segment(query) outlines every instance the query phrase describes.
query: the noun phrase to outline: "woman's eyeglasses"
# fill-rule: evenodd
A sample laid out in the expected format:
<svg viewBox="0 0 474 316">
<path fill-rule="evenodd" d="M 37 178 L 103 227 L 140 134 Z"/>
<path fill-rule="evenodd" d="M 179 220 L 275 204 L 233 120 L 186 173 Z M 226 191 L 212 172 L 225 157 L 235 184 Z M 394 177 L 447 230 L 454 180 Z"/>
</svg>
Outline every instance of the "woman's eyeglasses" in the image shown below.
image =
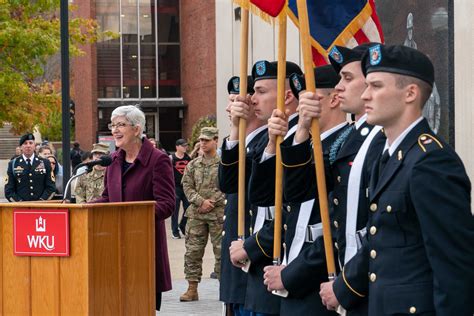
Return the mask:
<svg viewBox="0 0 474 316">
<path fill-rule="evenodd" d="M 112 131 L 112 130 L 117 128 L 120 129 L 125 127 L 126 126 L 133 126 L 133 124 L 123 122 L 119 122 L 115 124 L 111 123 L 108 124 L 108 129 Z"/>
</svg>

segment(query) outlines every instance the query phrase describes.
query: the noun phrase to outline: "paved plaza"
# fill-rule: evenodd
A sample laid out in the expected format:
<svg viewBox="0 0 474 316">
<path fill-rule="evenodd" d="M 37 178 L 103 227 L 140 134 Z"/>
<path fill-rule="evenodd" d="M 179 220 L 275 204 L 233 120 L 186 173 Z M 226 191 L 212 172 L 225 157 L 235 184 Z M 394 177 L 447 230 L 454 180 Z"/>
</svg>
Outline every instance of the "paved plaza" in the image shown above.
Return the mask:
<svg viewBox="0 0 474 316">
<path fill-rule="evenodd" d="M 156 314 L 158 315 L 175 316 L 179 315 L 186 316 L 202 315 L 217 316 L 222 315 L 222 303 L 218 300 L 219 296 L 219 281 L 208 277 L 213 270 L 214 264 L 214 258 L 210 241 L 208 243 L 203 260 L 203 278 L 198 288 L 199 294 L 199 301 L 195 302 L 179 302 L 179 296 L 185 292 L 187 288 L 187 282 L 184 278 L 184 255 L 185 251 L 184 238 L 180 239 L 171 239 L 170 219 L 167 219 L 166 224 L 168 243 L 168 250 L 170 262 L 172 278 L 172 284 L 173 288 L 171 291 L 163 293 L 161 311 Z"/>
</svg>

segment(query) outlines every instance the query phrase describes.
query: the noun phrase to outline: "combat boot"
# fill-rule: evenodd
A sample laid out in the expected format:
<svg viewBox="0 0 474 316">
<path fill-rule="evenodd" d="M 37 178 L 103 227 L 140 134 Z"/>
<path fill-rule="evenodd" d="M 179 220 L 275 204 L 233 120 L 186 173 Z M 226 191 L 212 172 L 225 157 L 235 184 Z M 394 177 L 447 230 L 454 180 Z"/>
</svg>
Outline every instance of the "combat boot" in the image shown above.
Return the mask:
<svg viewBox="0 0 474 316">
<path fill-rule="evenodd" d="M 187 290 L 184 294 L 180 296 L 180 301 L 184 302 L 187 301 L 195 301 L 199 300 L 197 288 L 198 286 L 198 282 L 196 281 L 188 281 L 189 285 Z"/>
</svg>

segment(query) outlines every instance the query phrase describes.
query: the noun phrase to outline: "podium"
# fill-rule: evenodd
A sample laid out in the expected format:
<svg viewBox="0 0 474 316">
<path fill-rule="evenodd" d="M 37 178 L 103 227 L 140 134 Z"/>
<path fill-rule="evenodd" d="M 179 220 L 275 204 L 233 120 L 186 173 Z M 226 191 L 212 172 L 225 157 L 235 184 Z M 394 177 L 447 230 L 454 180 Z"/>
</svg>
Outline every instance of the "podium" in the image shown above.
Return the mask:
<svg viewBox="0 0 474 316">
<path fill-rule="evenodd" d="M 154 211 L 155 201 L 139 202 L 84 204 L 64 204 L 45 202 L 0 203 L 0 243 L 1 247 L 0 266 L 0 315 L 155 315 L 155 228 Z M 69 256 L 63 257 L 14 256 L 13 223 L 13 212 L 18 209 L 35 211 L 44 210 L 69 210 Z"/>
</svg>

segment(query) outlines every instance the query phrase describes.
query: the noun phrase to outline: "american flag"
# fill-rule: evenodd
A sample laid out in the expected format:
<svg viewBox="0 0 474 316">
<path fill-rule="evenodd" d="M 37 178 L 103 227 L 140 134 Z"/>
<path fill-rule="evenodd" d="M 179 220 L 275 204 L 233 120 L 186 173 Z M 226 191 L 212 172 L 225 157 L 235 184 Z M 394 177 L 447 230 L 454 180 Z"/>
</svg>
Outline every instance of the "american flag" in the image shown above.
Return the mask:
<svg viewBox="0 0 474 316">
<path fill-rule="evenodd" d="M 377 14 L 374 0 L 308 0 L 307 3 L 310 28 L 313 61 L 316 66 L 324 65 L 328 63 L 328 54 L 333 46 L 337 45 L 351 48 L 366 42 L 375 42 L 384 43 L 384 38 L 382 28 Z M 289 0 L 287 13 L 298 28 L 299 25 L 296 0 Z"/>
</svg>

